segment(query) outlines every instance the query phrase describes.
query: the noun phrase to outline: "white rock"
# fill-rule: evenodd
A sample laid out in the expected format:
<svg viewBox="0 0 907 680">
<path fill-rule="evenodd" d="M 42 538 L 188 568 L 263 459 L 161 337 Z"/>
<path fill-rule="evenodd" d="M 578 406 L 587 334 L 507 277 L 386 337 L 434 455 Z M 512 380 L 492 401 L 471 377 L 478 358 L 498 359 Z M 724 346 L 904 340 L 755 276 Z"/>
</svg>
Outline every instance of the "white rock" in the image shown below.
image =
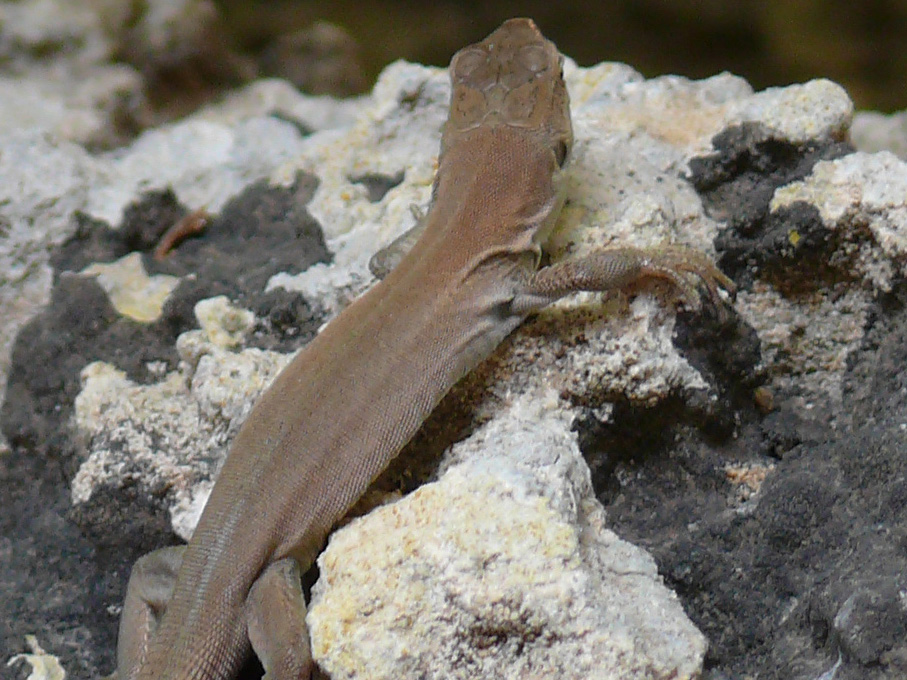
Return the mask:
<svg viewBox="0 0 907 680">
<path fill-rule="evenodd" d="M 91 188 L 86 209 L 89 214 L 114 226 L 120 223 L 125 207 L 145 192 L 172 188 L 181 202 L 192 209 L 203 208 L 212 213 L 218 212 L 228 200 L 254 181 L 267 178 L 278 165 L 300 153 L 302 139 L 298 130 L 291 124 L 268 117 L 244 119 L 234 126 L 192 119 L 169 126 L 147 131 L 126 148 L 100 155 L 100 180 Z"/>
<path fill-rule="evenodd" d="M 289 82 L 277 79 L 258 80 L 225 95 L 219 103 L 205 107 L 191 117 L 196 120 L 203 120 L 233 126 L 245 119 L 269 116 L 278 116 L 286 120 L 297 122 L 313 131 L 347 128 L 353 124 L 364 104 L 363 97 L 336 100 L 332 97 L 303 95 Z"/>
<path fill-rule="evenodd" d="M 514 678 L 691 678 L 699 671 L 707 644 L 687 618 L 674 595 L 663 586 L 652 557 L 608 532 L 566 413 L 551 392 L 520 397 L 497 419 L 450 452 L 456 461 L 437 482 L 425 485 L 401 501 L 376 510 L 336 532 L 319 560 L 320 574 L 308 616 L 316 661 L 333 678 Z"/>
<path fill-rule="evenodd" d="M 700 667 L 705 644 L 661 585 L 650 559 L 608 532 L 569 427 L 574 413 L 544 389 L 592 404 L 616 396 L 652 405 L 670 395 L 708 387 L 672 346 L 673 312 L 647 293 L 631 302 L 576 295 L 541 314 L 479 370 L 488 373 L 489 396 L 475 411 L 488 424 L 448 453 L 438 481 L 338 532 L 322 560 L 323 578 L 311 618 L 318 657 L 341 677 L 382 649 L 390 662 L 451 678 L 452 654 L 470 660 L 461 677 L 529 677 L 526 663 L 569 677 L 595 677 L 592 669 L 617 668 L 622 677 L 692 677 Z M 94 156 L 34 133 L 0 133 L 0 296 L 0 316 L 17 309 L 21 320 L 45 301 L 50 279 L 46 252 L 71 233 L 77 209 L 116 226 L 126 206 L 146 191 L 172 187 L 183 204 L 216 212 L 242 189 L 260 178 L 287 184 L 300 169 L 316 173 L 321 183 L 310 205 L 336 258 L 297 277 L 275 276 L 269 285 L 305 290 L 314 303 L 336 312 L 369 281 L 364 265 L 371 253 L 413 224 L 411 205 L 424 206 L 429 196 L 449 90 L 445 71 L 397 62 L 385 71 L 371 96 L 338 107 L 295 94 L 279 84 L 258 84 L 178 124 L 150 130 L 124 149 Z M 574 103 L 576 145 L 568 190 L 570 200 L 551 243 L 554 257 L 568 257 L 604 244 L 680 241 L 708 250 L 720 225 L 706 215 L 697 195 L 681 177 L 693 155 L 710 150 L 712 137 L 731 125 L 755 122 L 791 143 L 842 136 L 853 109 L 843 90 L 825 80 L 754 94 L 743 80 L 725 74 L 699 82 L 671 76 L 647 81 L 627 66 L 609 64 L 581 70 L 567 60 L 566 72 Z M 72 486 L 74 503 L 86 502 L 98 487 L 140 483 L 165 494 L 177 532 L 188 537 L 229 443 L 257 395 L 290 357 L 258 350 L 228 351 L 248 319 L 241 313 L 221 338 L 209 327 L 180 336 L 181 367 L 154 385 L 136 385 L 107 364 L 87 366 L 74 417 L 89 453 Z M 846 229 L 865 218 L 872 238 L 860 272 L 881 290 L 904 253 L 900 168 L 892 158 L 872 157 L 818 166 L 812 178 L 777 192 L 775 209 L 798 196 L 819 204 L 830 229 Z M 791 342 L 805 307 L 787 313 L 784 299 L 772 307 L 772 289 L 761 297 L 742 295 L 741 308 L 765 339 L 776 333 L 776 348 Z M 374 203 L 356 178 L 369 172 L 392 176 L 404 171 L 404 181 Z M 860 337 L 852 318 L 834 329 L 838 343 L 822 364 L 832 376 L 847 355 L 836 351 Z M 368 678 L 391 672 L 372 656 Z M 377 631 L 359 618 L 362 609 L 382 622 Z M 2 341 L 6 355 L 17 320 Z M 849 302 L 858 314 L 867 298 Z M 316 131 L 304 136 L 297 122 Z M 435 651 L 438 667 L 425 661 Z"/>
<path fill-rule="evenodd" d="M 251 311 L 232 305 L 226 296 L 220 296 L 213 298 L 199 301 L 194 308 L 194 313 L 199 322 L 206 339 L 215 345 L 224 348 L 230 348 L 239 345 L 244 339 L 254 324 L 255 316 Z"/>
<path fill-rule="evenodd" d="M 738 103 L 733 118 L 742 122 L 754 122 L 764 125 L 791 143 L 800 144 L 813 140 L 843 139 L 852 120 L 854 111 L 853 103 L 842 86 L 825 79 L 816 79 L 801 85 L 770 88 Z"/>
<path fill-rule="evenodd" d="M 887 115 L 872 111 L 856 112 L 850 131 L 850 140 L 858 150 L 871 153 L 882 151 L 889 151 L 903 159 L 907 159 L 907 112 L 903 111 Z"/>
<path fill-rule="evenodd" d="M 74 424 L 83 438 L 90 455 L 80 467 L 72 483 L 73 504 L 87 502 L 96 489 L 103 486 L 128 484 L 139 478 L 147 488 L 164 491 L 169 499 L 174 532 L 186 539 L 190 538 L 211 488 L 213 479 L 226 455 L 227 446 L 247 416 L 257 397 L 289 361 L 290 356 L 250 348 L 234 354 L 209 338 L 214 317 L 205 311 L 207 331 L 190 331 L 180 336 L 178 347 L 182 360 L 180 370 L 168 373 L 163 380 L 152 385 L 138 385 L 127 379 L 123 372 L 104 362 L 92 363 L 82 371 L 82 389 L 75 402 Z M 226 308 L 227 327 L 232 327 L 238 310 Z M 219 330 L 212 334 L 217 340 L 229 331 Z"/>
<path fill-rule="evenodd" d="M 94 65 L 111 58 L 114 45 L 106 30 L 105 19 L 109 21 L 113 17 L 120 19 L 123 15 L 115 5 L 128 6 L 128 0 L 107 0 L 107 13 L 98 11 L 98 3 L 91 0 L 76 3 L 57 0 L 25 0 L 17 2 L 5 2 L 0 5 L 0 49 L 4 49 L 1 56 L 12 61 L 21 69 L 29 62 L 43 60 L 49 49 L 55 51 L 59 61 L 74 61 L 81 65 Z"/>
<path fill-rule="evenodd" d="M 0 75 L 0 134 L 30 129 L 50 134 L 57 139 L 83 143 L 105 142 L 110 138 L 116 125 L 116 116 L 129 101 L 141 99 L 142 82 L 139 74 L 126 66 L 97 66 L 72 69 L 50 66 L 31 69 L 27 75 Z"/>
</svg>

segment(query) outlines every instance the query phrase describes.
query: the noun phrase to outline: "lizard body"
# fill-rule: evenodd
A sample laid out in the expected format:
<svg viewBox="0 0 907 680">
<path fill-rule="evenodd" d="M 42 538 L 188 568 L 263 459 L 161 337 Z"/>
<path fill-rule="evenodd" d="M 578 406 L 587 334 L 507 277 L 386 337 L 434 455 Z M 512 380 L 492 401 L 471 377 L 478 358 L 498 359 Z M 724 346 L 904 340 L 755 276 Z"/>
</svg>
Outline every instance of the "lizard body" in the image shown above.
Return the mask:
<svg viewBox="0 0 907 680">
<path fill-rule="evenodd" d="M 701 254 L 682 248 L 614 249 L 539 269 L 540 250 L 563 204 L 563 169 L 572 144 L 572 127 L 559 54 L 528 19 L 508 20 L 483 41 L 460 50 L 451 61 L 452 95 L 429 213 L 373 265 L 390 273 L 329 323 L 274 381 L 254 408 L 236 438 L 189 545 L 152 552 L 136 563 L 127 592 L 118 645 L 118 675 L 129 680 L 196 680 L 234 677 L 251 650 L 259 656 L 270 679 L 309 678 L 312 668 L 299 575 L 311 565 L 329 531 L 406 444 L 449 389 L 486 356 L 533 311 L 572 291 L 616 289 L 645 276 L 669 278 L 687 298 L 698 295 L 689 277 L 697 278 L 716 299 L 719 285 L 732 292 L 733 285 Z"/>
</svg>

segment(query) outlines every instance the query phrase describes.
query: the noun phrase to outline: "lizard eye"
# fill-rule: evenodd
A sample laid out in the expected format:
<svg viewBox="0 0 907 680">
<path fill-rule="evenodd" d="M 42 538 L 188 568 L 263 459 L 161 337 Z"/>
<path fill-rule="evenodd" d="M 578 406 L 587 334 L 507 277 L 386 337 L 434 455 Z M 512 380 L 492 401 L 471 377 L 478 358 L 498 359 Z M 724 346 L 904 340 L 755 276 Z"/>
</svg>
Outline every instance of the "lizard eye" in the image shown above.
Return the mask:
<svg viewBox="0 0 907 680">
<path fill-rule="evenodd" d="M 559 140 L 556 145 L 554 149 L 558 166 L 563 167 L 566 162 L 568 153 L 568 149 L 567 144 L 563 140 Z"/>
</svg>

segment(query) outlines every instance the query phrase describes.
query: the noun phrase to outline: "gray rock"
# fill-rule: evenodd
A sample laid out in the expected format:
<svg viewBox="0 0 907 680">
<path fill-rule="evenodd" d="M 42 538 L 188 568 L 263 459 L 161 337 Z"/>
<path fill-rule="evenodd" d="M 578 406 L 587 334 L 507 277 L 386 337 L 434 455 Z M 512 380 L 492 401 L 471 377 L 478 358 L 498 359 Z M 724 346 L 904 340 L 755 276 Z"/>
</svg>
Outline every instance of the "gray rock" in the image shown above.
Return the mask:
<svg viewBox="0 0 907 680">
<path fill-rule="evenodd" d="M 685 242 L 717 255 L 742 288 L 732 319 L 675 312 L 670 292 L 653 285 L 628 297 L 575 296 L 538 315 L 455 390 L 355 512 L 366 515 L 335 534 L 325 555 L 310 619 L 317 656 L 339 678 L 364 667 L 373 678 L 406 671 L 450 678 L 453 658 L 469 660 L 464 673 L 525 678 L 526 663 L 570 677 L 593 677 L 605 668 L 628 677 L 695 677 L 706 656 L 713 677 L 849 677 L 902 677 L 904 610 L 895 601 L 905 561 L 896 548 L 906 526 L 897 454 L 904 393 L 900 381 L 904 261 L 905 167 L 891 154 L 853 154 L 844 140 L 853 112 L 844 90 L 825 80 L 758 93 L 730 74 L 695 82 L 673 76 L 648 80 L 622 64 L 580 69 L 567 60 L 577 139 L 564 213 L 550 244 L 553 260 L 616 243 Z M 9 384 L 0 423 L 16 450 L 0 459 L 11 510 L 1 519 L 0 570 L 12 596 L 0 600 L 0 659 L 13 656 L 30 633 L 77 678 L 112 668 L 113 634 L 128 563 L 149 547 L 188 536 L 232 436 L 259 391 L 317 327 L 371 282 L 364 265 L 371 253 L 412 224 L 411 206 L 427 202 L 449 88 L 444 71 L 397 63 L 387 69 L 370 97 L 344 104 L 299 96 L 276 81 L 256 84 L 180 123 L 150 130 L 122 149 L 94 156 L 36 129 L 0 133 L 0 256 L 5 274 L 0 301 Z M 205 233 L 181 244 L 161 263 L 146 257 L 166 228 L 199 206 L 215 216 Z M 122 303 L 119 270 L 129 284 L 179 281 L 141 311 Z M 358 615 L 364 573 L 379 624 L 377 631 Z M 476 569 L 476 556 L 498 559 L 495 569 Z M 31 574 L 34 553 L 46 570 Z"/>
<path fill-rule="evenodd" d="M 860 150 L 871 153 L 882 151 L 890 151 L 902 159 L 907 158 L 907 112 L 899 112 L 891 114 L 887 114 L 871 111 L 863 111 L 856 114 L 850 131 L 850 138 L 855 147 Z"/>
</svg>

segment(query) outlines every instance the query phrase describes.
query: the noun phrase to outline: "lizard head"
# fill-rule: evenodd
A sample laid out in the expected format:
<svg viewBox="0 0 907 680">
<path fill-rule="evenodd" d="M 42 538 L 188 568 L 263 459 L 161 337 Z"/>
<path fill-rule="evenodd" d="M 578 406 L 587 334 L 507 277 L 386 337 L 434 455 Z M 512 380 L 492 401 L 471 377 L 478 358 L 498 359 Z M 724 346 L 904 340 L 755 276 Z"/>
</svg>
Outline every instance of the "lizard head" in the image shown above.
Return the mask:
<svg viewBox="0 0 907 680">
<path fill-rule="evenodd" d="M 539 135 L 551 149 L 559 166 L 563 166 L 569 155 L 573 140 L 568 96 L 562 73 L 563 59 L 554 44 L 545 38 L 531 19 L 510 19 L 483 40 L 458 51 L 451 60 L 450 73 L 452 87 L 449 117 L 442 136 L 441 154 L 459 137 L 480 126 L 507 126 Z"/>
</svg>

